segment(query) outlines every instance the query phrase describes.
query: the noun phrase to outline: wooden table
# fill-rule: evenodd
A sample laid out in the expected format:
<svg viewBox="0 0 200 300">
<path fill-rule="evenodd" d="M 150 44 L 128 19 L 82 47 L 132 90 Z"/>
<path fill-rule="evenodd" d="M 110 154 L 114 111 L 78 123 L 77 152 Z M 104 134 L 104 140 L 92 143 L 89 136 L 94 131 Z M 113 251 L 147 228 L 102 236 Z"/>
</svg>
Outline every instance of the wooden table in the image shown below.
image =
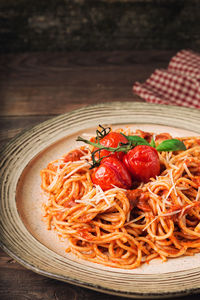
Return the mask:
<svg viewBox="0 0 200 300">
<path fill-rule="evenodd" d="M 44 53 L 24 54 L 2 55 L 0 58 L 0 101 L 1 105 L 0 116 L 0 143 L 3 145 L 18 133 L 54 116 L 60 114 L 88 105 L 102 102 L 121 101 L 143 101 L 132 93 L 132 85 L 136 80 L 143 81 L 153 72 L 155 68 L 166 68 L 170 58 L 175 53 L 172 51 L 159 51 L 135 52 L 118 52 L 64 53 L 50 54 Z M 104 299 L 110 300 L 123 298 L 101 293 L 51 279 L 41 276 L 26 269 L 7 255 L 4 251 L 0 250 L 0 299 L 8 300 L 37 299 L 43 299 L 47 300 L 52 299 L 58 300 L 67 299 L 84 299 L 88 300 L 93 299 Z M 200 296 L 194 295 L 183 298 L 192 300 L 199 299 Z"/>
</svg>

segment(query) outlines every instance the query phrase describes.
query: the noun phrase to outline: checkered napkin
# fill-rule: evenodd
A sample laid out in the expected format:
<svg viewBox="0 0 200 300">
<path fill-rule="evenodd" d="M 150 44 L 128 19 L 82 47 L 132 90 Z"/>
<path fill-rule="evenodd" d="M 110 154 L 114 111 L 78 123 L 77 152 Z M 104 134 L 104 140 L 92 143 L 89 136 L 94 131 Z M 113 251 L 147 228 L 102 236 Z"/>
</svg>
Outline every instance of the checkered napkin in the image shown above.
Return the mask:
<svg viewBox="0 0 200 300">
<path fill-rule="evenodd" d="M 163 104 L 176 105 L 196 108 L 200 108 L 200 55 L 191 51 L 186 50 L 182 50 L 175 55 L 171 60 L 169 64 L 168 69 L 155 70 L 154 72 L 146 82 L 142 84 L 138 82 L 135 83 L 133 87 L 133 91 L 148 102 L 152 103 Z"/>
</svg>

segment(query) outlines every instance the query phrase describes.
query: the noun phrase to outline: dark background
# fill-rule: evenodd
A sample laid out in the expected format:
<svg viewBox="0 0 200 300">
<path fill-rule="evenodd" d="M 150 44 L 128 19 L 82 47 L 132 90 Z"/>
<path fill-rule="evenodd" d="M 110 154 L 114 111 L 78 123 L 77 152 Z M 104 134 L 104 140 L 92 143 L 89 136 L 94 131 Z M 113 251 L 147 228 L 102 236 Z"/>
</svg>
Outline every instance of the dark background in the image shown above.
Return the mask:
<svg viewBox="0 0 200 300">
<path fill-rule="evenodd" d="M 184 48 L 188 48 L 199 51 L 200 47 L 200 0 L 163 0 L 159 1 L 147 0 L 32 0 L 0 0 L 0 53 L 47 51 L 63 51 L 124 50 L 148 50 L 152 49 L 165 50 L 178 50 Z"/>
<path fill-rule="evenodd" d="M 200 52 L 200 0 L 88 0 L 0 0 L 0 147 L 21 132 L 54 116 L 96 103 L 118 101 L 144 101 L 132 92 L 132 86 L 135 81 L 144 82 L 156 68 L 166 68 L 172 56 L 182 49 L 190 49 Z M 7 300 L 98 300 L 125 300 L 125 298 L 104 294 L 41 276 L 23 267 L 0 249 L 0 299 Z M 190 295 L 178 299 L 191 300 L 199 300 L 199 295 Z"/>
</svg>

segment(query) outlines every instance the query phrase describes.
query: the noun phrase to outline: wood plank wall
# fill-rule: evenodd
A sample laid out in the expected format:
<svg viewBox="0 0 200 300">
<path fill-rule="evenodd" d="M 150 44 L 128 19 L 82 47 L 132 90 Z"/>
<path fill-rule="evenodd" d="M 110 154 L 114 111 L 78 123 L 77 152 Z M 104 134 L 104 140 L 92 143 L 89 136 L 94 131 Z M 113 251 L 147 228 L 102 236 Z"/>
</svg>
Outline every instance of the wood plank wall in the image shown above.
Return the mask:
<svg viewBox="0 0 200 300">
<path fill-rule="evenodd" d="M 60 51 L 79 50 L 83 51 L 100 50 L 139 50 L 143 49 L 174 50 L 178 50 L 184 48 L 190 48 L 194 50 L 200 50 L 200 0 L 147 0 L 47 0 L 0 0 L 0 53 L 43 51 Z"/>
</svg>

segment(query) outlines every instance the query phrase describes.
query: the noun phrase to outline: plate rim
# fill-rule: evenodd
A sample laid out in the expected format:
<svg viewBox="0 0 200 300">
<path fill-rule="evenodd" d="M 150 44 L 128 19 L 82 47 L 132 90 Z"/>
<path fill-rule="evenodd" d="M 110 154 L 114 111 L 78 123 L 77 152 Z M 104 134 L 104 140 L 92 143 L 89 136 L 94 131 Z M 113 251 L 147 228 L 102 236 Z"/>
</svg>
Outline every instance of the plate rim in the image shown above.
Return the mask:
<svg viewBox="0 0 200 300">
<path fill-rule="evenodd" d="M 32 127 L 24 130 L 17 135 L 8 142 L 0 151 L 1 155 L 5 153 L 9 147 L 21 140 L 21 138 L 33 131 L 37 132 L 41 127 L 45 127 L 52 123 L 60 120 L 64 117 L 68 117 L 83 113 L 88 109 L 90 110 L 97 109 L 112 108 L 113 106 L 118 107 L 127 107 L 134 106 L 134 108 L 140 109 L 144 108 L 146 109 L 150 108 L 154 108 L 162 111 L 163 110 L 186 113 L 198 117 L 198 113 L 200 113 L 198 110 L 189 108 L 173 106 L 166 106 L 162 105 L 150 104 L 138 102 L 108 102 L 92 105 L 90 105 L 56 116 L 38 124 L 38 125 Z M 105 288 L 94 284 L 92 285 L 86 282 L 77 281 L 71 278 L 60 278 L 56 275 L 37 268 L 25 261 L 18 255 L 12 252 L 5 244 L 0 235 L 0 245 L 7 254 L 12 257 L 21 264 L 27 268 L 41 275 L 64 281 L 91 289 L 106 293 L 133 298 L 137 297 L 142 298 L 154 298 L 162 296 L 167 298 L 170 297 L 193 294 L 200 292 L 200 287 L 196 288 L 186 289 L 179 292 L 155 293 L 156 294 L 151 293 L 125 292 Z M 0 187 L 2 190 L 3 184 L 3 180 L 4 179 L 0 178 Z M 1 221 L 0 224 L 0 234 L 2 229 L 1 226 Z M 200 119 L 199 121 L 199 131 L 200 129 Z M 200 272 L 200 267 L 196 269 Z M 39 153 L 38 151 L 35 155 L 37 156 Z M 166 126 L 170 126 L 167 123 Z"/>
</svg>

